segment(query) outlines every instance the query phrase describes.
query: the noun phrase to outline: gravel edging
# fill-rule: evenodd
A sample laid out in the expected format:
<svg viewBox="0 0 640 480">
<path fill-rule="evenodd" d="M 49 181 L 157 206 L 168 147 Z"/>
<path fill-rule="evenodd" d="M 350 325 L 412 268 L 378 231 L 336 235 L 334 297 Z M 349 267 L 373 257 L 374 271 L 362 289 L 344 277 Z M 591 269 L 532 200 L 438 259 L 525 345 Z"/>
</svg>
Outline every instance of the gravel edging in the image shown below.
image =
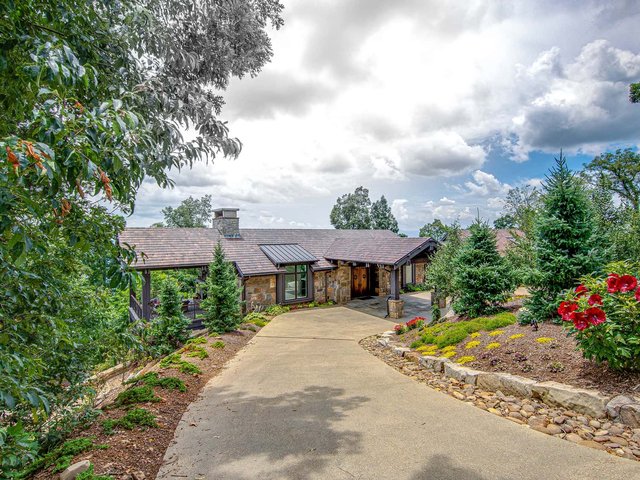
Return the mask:
<svg viewBox="0 0 640 480">
<path fill-rule="evenodd" d="M 406 347 L 393 345 L 394 331 L 366 338 L 360 342 L 362 347 L 402 373 L 437 390 L 496 415 L 529 428 L 588 447 L 604 451 L 617 456 L 640 461 L 640 403 L 631 397 L 619 396 L 611 398 L 596 392 L 554 382 L 538 382 L 511 374 L 487 372 L 471 369 L 439 357 L 424 356 Z"/>
</svg>

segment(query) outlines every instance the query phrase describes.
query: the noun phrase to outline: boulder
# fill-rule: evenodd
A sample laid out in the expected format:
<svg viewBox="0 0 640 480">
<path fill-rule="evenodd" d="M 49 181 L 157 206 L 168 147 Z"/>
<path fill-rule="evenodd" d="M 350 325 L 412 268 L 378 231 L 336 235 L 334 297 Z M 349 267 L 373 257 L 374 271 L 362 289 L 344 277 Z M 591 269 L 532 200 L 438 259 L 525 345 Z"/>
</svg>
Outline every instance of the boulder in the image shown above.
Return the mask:
<svg viewBox="0 0 640 480">
<path fill-rule="evenodd" d="M 558 406 L 566 408 L 598 418 L 606 416 L 606 408 L 609 398 L 601 395 L 595 391 L 577 388 L 563 384 L 549 381 L 545 382 L 537 383 L 532 386 L 532 395 L 537 398 L 550 405 Z"/>
<path fill-rule="evenodd" d="M 89 460 L 84 460 L 73 464 L 63 471 L 60 475 L 60 480 L 74 480 L 77 476 L 90 468 L 91 464 Z"/>
<path fill-rule="evenodd" d="M 478 376 L 481 372 L 453 363 L 448 362 L 444 364 L 444 372 L 446 376 L 450 377 L 462 382 L 472 385 L 476 385 L 477 380 Z"/>
<path fill-rule="evenodd" d="M 504 392 L 524 397 L 531 397 L 532 393 L 532 386 L 536 384 L 536 381 L 515 375 L 504 373 L 496 373 L 482 372 L 477 377 L 477 386 L 486 390 Z"/>
<path fill-rule="evenodd" d="M 405 353 L 411 351 L 411 349 L 406 347 L 394 347 L 393 350 L 394 353 L 399 356 L 404 356 Z"/>
<path fill-rule="evenodd" d="M 384 337 L 378 339 L 377 342 L 379 345 L 386 348 L 389 344 L 389 338 Z"/>
<path fill-rule="evenodd" d="M 452 363 L 448 359 L 439 357 L 431 356 L 422 356 L 419 361 L 420 364 L 427 369 L 431 370 L 437 373 L 442 373 L 444 369 L 444 364 Z"/>
<path fill-rule="evenodd" d="M 633 399 L 627 396 L 622 395 L 618 395 L 610 400 L 606 405 L 606 409 L 607 415 L 611 418 L 617 418 L 620 413 L 621 407 L 625 405 L 635 403 Z"/>
<path fill-rule="evenodd" d="M 633 428 L 640 428 L 640 404 L 636 403 L 632 404 L 626 404 L 621 407 L 619 416 L 621 421 L 625 424 Z"/>
</svg>

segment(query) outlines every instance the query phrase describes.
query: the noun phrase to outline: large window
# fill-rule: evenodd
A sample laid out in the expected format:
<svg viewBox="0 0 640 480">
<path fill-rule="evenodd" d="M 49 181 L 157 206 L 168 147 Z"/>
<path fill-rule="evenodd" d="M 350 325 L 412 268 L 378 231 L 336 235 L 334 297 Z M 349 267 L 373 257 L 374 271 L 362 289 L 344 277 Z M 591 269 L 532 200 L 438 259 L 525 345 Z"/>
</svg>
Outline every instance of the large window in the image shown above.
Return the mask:
<svg viewBox="0 0 640 480">
<path fill-rule="evenodd" d="M 408 264 L 403 267 L 404 271 L 403 270 L 404 276 L 404 285 L 409 284 L 414 282 L 413 275 L 413 268 L 411 264 Z"/>
<path fill-rule="evenodd" d="M 304 264 L 299 265 L 291 265 L 286 267 L 285 280 L 285 290 L 284 301 L 294 301 L 298 299 L 306 299 L 308 296 L 308 265 Z"/>
</svg>

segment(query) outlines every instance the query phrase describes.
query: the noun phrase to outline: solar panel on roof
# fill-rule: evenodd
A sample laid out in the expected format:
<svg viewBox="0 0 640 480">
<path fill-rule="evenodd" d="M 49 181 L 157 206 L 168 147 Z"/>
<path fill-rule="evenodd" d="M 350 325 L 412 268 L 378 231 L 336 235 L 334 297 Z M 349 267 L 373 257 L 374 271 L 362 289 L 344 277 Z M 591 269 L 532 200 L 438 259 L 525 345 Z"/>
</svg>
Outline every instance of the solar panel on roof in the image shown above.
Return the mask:
<svg viewBox="0 0 640 480">
<path fill-rule="evenodd" d="M 260 248 L 273 264 L 277 266 L 280 265 L 296 264 L 301 263 L 312 263 L 318 261 L 316 257 L 298 244 L 273 244 L 269 245 L 260 245 Z"/>
</svg>

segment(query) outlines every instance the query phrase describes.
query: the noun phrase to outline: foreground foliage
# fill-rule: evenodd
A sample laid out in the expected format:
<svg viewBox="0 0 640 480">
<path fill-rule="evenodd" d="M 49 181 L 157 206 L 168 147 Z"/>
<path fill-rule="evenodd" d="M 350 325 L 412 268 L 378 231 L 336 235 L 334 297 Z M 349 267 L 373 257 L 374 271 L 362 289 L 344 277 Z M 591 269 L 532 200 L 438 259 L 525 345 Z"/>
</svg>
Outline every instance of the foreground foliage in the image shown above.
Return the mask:
<svg viewBox="0 0 640 480">
<path fill-rule="evenodd" d="M 580 286 L 568 292 L 558 308 L 558 313 L 569 327 L 570 333 L 575 336 L 585 358 L 607 363 L 613 369 L 640 370 L 640 288 L 637 281 L 640 276 L 640 267 L 637 263 L 617 262 L 606 266 L 607 275 L 590 275 L 582 277 Z"/>
</svg>

